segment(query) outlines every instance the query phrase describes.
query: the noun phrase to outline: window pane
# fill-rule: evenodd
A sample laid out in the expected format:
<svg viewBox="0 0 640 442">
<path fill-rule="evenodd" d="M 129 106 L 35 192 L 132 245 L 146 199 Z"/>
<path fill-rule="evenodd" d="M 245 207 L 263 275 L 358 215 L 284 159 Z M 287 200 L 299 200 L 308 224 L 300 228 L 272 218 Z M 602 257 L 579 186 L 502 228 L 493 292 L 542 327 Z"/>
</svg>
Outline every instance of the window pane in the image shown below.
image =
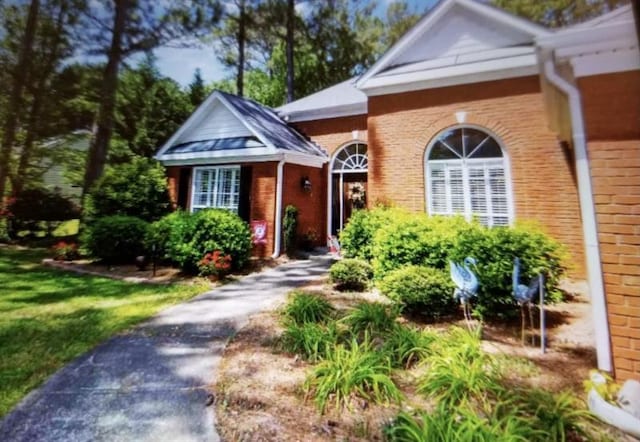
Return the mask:
<svg viewBox="0 0 640 442">
<path fill-rule="evenodd" d="M 227 167 L 223 168 L 219 168 L 201 169 L 196 171 L 194 179 L 194 192 L 193 205 L 192 209 L 194 212 L 202 208 L 211 207 L 224 208 L 237 211 L 239 204 L 240 172 L 240 168 L 236 167 L 230 168 Z"/>
<path fill-rule="evenodd" d="M 446 188 L 445 171 L 444 166 L 439 166 L 433 165 L 431 169 L 431 208 L 434 214 L 447 214 L 447 203 Z"/>
<path fill-rule="evenodd" d="M 485 169 L 475 168 L 469 170 L 469 187 L 471 195 L 471 210 L 473 214 L 484 214 L 488 211 L 487 205 L 487 201 L 485 177 Z"/>
<path fill-rule="evenodd" d="M 472 153 L 471 158 L 499 158 L 503 156 L 502 151 L 499 145 L 493 138 L 489 137 L 482 145 Z"/>
<path fill-rule="evenodd" d="M 462 168 L 451 169 L 450 167 L 449 172 L 449 185 L 451 205 L 451 213 L 464 213 L 465 209 L 464 198 L 464 192 L 462 172 Z"/>
<path fill-rule="evenodd" d="M 336 154 L 334 161 L 332 170 L 337 171 L 351 171 L 366 172 L 368 168 L 367 151 L 367 146 L 364 144 L 354 143 L 356 144 L 351 144 L 345 147 Z"/>
<path fill-rule="evenodd" d="M 461 129 L 453 129 L 445 132 L 438 137 L 438 140 L 455 152 L 457 153 L 459 157 L 463 156 L 462 142 Z"/>
<path fill-rule="evenodd" d="M 438 160 L 457 159 L 460 157 L 453 152 L 453 151 L 448 148 L 442 143 L 438 140 L 431 149 L 429 156 L 429 160 Z"/>
</svg>

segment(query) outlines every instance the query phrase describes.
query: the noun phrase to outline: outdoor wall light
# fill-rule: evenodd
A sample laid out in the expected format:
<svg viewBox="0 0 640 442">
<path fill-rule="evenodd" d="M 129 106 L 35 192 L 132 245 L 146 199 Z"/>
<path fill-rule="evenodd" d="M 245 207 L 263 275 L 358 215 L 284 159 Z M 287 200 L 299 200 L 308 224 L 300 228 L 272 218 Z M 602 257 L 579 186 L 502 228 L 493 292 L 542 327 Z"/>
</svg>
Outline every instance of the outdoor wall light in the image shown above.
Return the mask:
<svg viewBox="0 0 640 442">
<path fill-rule="evenodd" d="M 305 176 L 301 178 L 300 184 L 302 189 L 306 192 L 311 192 L 312 188 L 312 184 L 308 176 Z"/>
</svg>

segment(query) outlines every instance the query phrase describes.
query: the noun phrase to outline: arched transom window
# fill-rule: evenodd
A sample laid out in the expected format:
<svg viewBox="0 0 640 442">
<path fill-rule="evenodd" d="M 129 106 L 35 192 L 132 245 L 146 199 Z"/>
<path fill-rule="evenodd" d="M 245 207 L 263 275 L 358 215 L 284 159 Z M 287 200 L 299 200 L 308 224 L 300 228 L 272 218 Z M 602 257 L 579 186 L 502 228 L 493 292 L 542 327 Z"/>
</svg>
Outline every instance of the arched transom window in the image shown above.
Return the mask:
<svg viewBox="0 0 640 442">
<path fill-rule="evenodd" d="M 336 155 L 333 162 L 333 172 L 345 172 L 347 173 L 352 172 L 356 173 L 363 172 L 367 172 L 368 167 L 367 154 L 367 148 L 366 144 L 358 143 L 353 143 L 342 148 Z"/>
<path fill-rule="evenodd" d="M 489 226 L 508 225 L 512 220 L 512 208 L 509 177 L 507 163 L 500 145 L 494 137 L 481 129 L 469 127 L 455 127 L 441 132 L 428 146 L 426 160 L 427 190 L 427 205 L 429 213 L 435 215 L 447 215 L 462 214 L 468 219 L 475 217 L 483 224 Z"/>
</svg>

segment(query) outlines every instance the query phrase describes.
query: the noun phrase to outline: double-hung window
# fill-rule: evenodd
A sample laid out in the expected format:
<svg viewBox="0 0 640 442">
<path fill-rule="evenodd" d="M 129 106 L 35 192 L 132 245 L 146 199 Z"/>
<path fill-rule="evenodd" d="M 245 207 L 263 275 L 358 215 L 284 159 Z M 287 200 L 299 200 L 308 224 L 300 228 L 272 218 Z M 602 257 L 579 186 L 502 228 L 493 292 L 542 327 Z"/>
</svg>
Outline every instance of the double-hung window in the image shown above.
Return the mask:
<svg viewBox="0 0 640 442">
<path fill-rule="evenodd" d="M 223 208 L 237 212 L 240 198 L 240 166 L 219 166 L 217 167 L 199 167 L 194 169 L 194 173 L 192 189 L 192 199 L 191 210 L 194 212 L 206 208 Z"/>
<path fill-rule="evenodd" d="M 426 159 L 427 191 L 427 205 L 430 215 L 462 215 L 469 219 L 476 217 L 480 223 L 489 226 L 509 225 L 512 220 L 512 208 L 506 161 L 501 147 L 494 137 L 480 129 L 469 127 L 458 127 L 441 132 L 428 147 Z"/>
</svg>

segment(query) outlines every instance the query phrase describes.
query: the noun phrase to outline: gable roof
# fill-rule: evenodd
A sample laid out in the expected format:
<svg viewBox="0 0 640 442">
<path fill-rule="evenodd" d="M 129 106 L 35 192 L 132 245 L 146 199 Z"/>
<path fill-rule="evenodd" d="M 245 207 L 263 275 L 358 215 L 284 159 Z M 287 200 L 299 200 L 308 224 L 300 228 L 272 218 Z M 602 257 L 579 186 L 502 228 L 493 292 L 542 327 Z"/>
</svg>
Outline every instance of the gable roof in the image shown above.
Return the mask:
<svg viewBox="0 0 640 442">
<path fill-rule="evenodd" d="M 293 162 L 320 164 L 326 162 L 327 156 L 326 152 L 303 136 L 277 116 L 274 111 L 253 101 L 220 91 L 214 91 L 159 150 L 155 157 L 166 164 L 222 163 L 229 162 L 274 161 L 286 156 Z M 217 117 L 217 121 L 210 120 Z"/>
<path fill-rule="evenodd" d="M 508 13 L 498 8 L 472 0 L 442 0 L 431 10 L 372 66 L 357 82 L 356 86 L 370 95 L 420 89 L 534 74 L 538 72 L 535 54 L 535 37 L 548 35 L 550 31 L 538 25 Z"/>
<path fill-rule="evenodd" d="M 332 118 L 344 116 L 359 115 L 367 114 L 367 96 L 355 86 L 357 78 L 355 77 L 350 79 L 329 87 L 317 92 L 282 106 L 276 109 L 277 113 L 293 122 L 322 118 Z"/>
</svg>

